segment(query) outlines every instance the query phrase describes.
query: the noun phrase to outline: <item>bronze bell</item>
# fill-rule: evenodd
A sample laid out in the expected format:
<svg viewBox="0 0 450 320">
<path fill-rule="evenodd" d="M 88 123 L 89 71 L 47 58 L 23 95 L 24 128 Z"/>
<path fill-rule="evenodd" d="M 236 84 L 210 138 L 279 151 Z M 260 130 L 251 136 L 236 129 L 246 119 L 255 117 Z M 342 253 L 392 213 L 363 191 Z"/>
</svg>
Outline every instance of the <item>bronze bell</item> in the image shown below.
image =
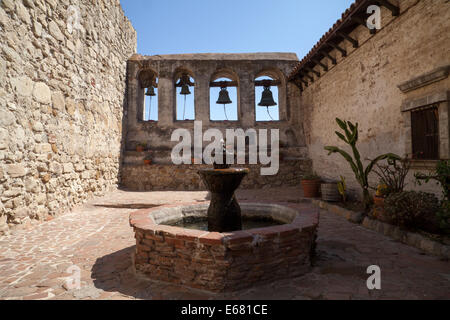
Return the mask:
<svg viewBox="0 0 450 320">
<path fill-rule="evenodd" d="M 156 96 L 155 89 L 153 86 L 151 86 L 147 88 L 147 92 L 144 94 L 147 96 Z"/>
<path fill-rule="evenodd" d="M 228 92 L 226 87 L 222 88 L 221 87 L 221 91 L 219 93 L 219 97 L 216 103 L 222 105 L 231 104 L 232 102 L 229 96 L 229 92 Z"/>
<path fill-rule="evenodd" d="M 181 90 L 180 94 L 183 95 L 190 95 L 191 93 L 189 87 L 189 85 L 187 84 L 183 84 L 181 88 Z"/>
<path fill-rule="evenodd" d="M 277 104 L 274 100 L 273 95 L 271 91 L 269 86 L 265 86 L 262 94 L 262 98 L 260 103 L 257 105 L 263 107 L 267 107 L 276 106 Z"/>
</svg>

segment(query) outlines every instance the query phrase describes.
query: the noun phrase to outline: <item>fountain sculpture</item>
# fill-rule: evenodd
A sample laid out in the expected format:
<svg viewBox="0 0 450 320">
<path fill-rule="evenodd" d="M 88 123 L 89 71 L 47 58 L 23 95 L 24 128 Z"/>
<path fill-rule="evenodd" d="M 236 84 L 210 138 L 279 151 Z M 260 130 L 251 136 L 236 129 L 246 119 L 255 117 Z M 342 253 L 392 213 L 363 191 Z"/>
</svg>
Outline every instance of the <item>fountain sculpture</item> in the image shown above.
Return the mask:
<svg viewBox="0 0 450 320">
<path fill-rule="evenodd" d="M 130 225 L 134 228 L 136 240 L 136 251 L 134 261 L 137 274 L 153 280 L 164 281 L 194 288 L 216 292 L 232 291 L 283 278 L 300 276 L 308 272 L 311 266 L 311 256 L 314 251 L 318 220 L 318 211 L 303 205 L 292 205 L 288 207 L 279 204 L 257 203 L 246 203 L 238 204 L 234 192 L 248 173 L 247 169 L 230 168 L 224 160 L 223 164 L 214 163 L 214 169 L 203 169 L 198 171 L 211 195 L 210 204 L 187 204 L 176 206 L 165 206 L 137 211 L 130 215 Z"/>
<path fill-rule="evenodd" d="M 208 212 L 208 231 L 213 232 L 228 232 L 242 230 L 242 224 L 241 209 L 234 194 L 249 171 L 248 169 L 242 169 L 232 168 L 226 162 L 227 149 L 225 144 L 222 140 L 223 158 L 222 164 L 214 163 L 214 169 L 205 169 L 199 171 L 200 176 L 211 194 L 211 200 Z"/>
</svg>

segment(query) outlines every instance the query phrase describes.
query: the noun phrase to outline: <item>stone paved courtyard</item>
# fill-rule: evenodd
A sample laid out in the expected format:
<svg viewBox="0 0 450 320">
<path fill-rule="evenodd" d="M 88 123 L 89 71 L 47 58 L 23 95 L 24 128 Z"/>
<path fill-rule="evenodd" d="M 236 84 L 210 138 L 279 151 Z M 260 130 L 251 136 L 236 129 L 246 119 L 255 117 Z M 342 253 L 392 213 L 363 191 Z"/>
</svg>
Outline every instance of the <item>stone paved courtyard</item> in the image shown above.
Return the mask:
<svg viewBox="0 0 450 320">
<path fill-rule="evenodd" d="M 417 250 L 370 231 L 325 211 L 321 212 L 316 261 L 311 273 L 300 278 L 279 281 L 247 290 L 223 295 L 215 295 L 167 284 L 150 282 L 137 279 L 133 274 L 131 257 L 134 249 L 133 232 L 128 223 L 128 216 L 133 210 L 171 203 L 206 201 L 207 192 L 153 192 L 143 193 L 118 191 L 91 202 L 49 222 L 0 238 L 0 299 L 443 299 L 450 299 L 450 263 L 425 254 Z M 241 201 L 266 200 L 283 203 L 299 203 L 299 194 L 295 188 L 278 190 L 240 191 L 238 195 Z M 374 264 L 380 266 L 382 271 L 382 290 L 369 292 L 366 286 L 366 268 Z M 67 269 L 74 264 L 81 269 L 81 289 L 69 290 L 66 285 Z M 305 202 L 298 206 L 309 206 Z"/>
</svg>

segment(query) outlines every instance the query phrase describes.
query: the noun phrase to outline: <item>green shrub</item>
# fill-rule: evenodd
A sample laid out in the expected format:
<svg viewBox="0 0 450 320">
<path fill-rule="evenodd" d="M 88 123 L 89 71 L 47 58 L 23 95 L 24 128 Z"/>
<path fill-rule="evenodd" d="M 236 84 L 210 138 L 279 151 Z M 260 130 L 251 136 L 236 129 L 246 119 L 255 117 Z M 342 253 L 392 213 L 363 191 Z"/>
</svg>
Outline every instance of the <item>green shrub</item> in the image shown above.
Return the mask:
<svg viewBox="0 0 450 320">
<path fill-rule="evenodd" d="M 440 203 L 436 196 L 433 194 L 422 192 L 409 191 L 389 195 L 385 201 L 385 206 L 386 216 L 393 224 L 410 229 L 416 229 L 434 233 L 440 233 L 439 222 L 436 214 L 440 208 Z"/>
<path fill-rule="evenodd" d="M 423 180 L 426 184 L 432 181 L 438 182 L 436 183 L 441 186 L 443 195 L 443 199 L 441 203 L 441 207 L 437 214 L 440 224 L 441 229 L 446 233 L 450 233 L 450 160 L 443 160 L 438 163 L 435 171 L 429 174 L 417 173 L 415 175 L 418 184 L 421 185 Z"/>
</svg>

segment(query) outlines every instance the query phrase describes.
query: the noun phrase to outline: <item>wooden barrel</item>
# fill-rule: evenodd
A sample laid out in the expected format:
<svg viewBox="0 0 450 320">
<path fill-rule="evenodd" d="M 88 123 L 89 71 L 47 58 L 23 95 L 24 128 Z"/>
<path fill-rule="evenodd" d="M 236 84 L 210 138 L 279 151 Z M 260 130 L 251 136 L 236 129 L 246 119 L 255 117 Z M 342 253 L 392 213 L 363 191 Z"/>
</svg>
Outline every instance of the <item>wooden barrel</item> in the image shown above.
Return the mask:
<svg viewBox="0 0 450 320">
<path fill-rule="evenodd" d="M 338 184 L 334 182 L 330 182 L 332 183 L 323 183 L 321 186 L 322 199 L 325 201 L 334 202 L 338 202 L 341 200 L 341 196 L 339 193 L 338 188 Z"/>
</svg>

